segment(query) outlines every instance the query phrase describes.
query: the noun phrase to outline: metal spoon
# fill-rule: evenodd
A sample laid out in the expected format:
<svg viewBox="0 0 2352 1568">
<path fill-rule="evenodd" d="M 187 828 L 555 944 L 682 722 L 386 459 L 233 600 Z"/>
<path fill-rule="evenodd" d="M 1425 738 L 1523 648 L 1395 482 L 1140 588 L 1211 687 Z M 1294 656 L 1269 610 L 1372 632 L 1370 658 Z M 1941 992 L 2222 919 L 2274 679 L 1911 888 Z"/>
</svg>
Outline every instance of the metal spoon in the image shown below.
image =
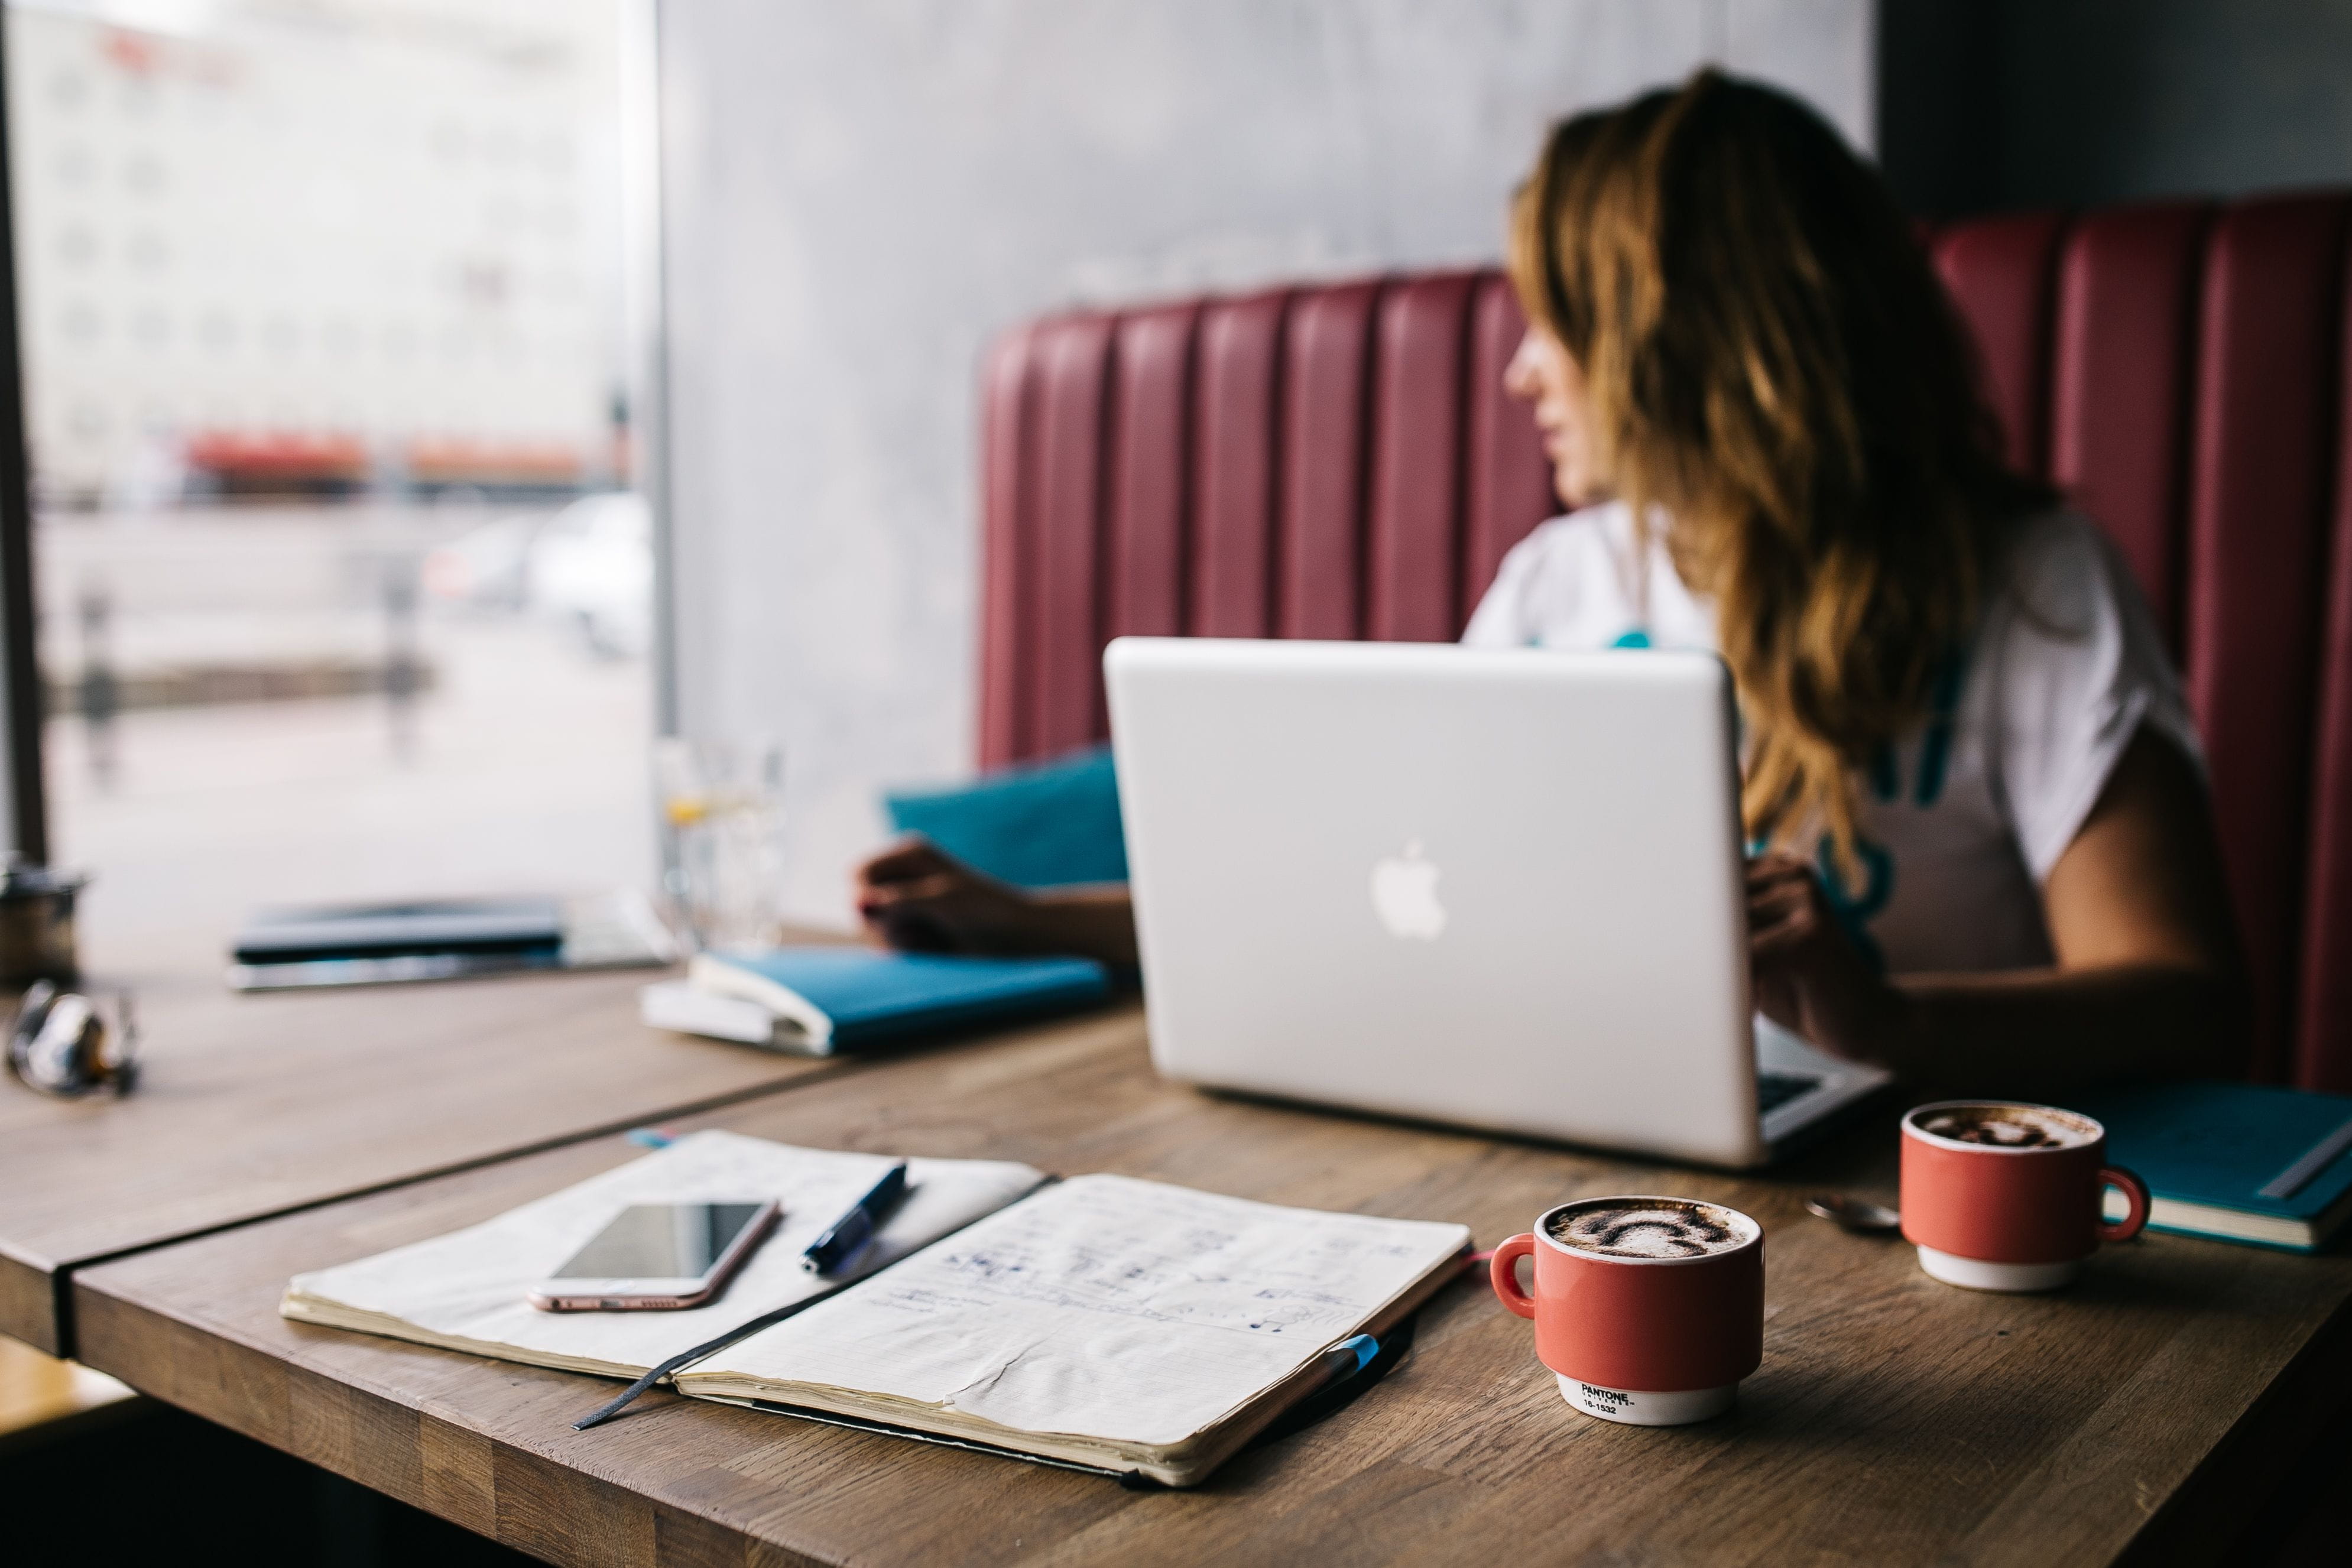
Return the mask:
<svg viewBox="0 0 2352 1568">
<path fill-rule="evenodd" d="M 1858 1234 L 1882 1234 L 1898 1230 L 1902 1218 L 1896 1209 L 1842 1194 L 1824 1193 L 1811 1196 L 1803 1205 L 1809 1212 L 1833 1222 L 1847 1231 Z"/>
</svg>

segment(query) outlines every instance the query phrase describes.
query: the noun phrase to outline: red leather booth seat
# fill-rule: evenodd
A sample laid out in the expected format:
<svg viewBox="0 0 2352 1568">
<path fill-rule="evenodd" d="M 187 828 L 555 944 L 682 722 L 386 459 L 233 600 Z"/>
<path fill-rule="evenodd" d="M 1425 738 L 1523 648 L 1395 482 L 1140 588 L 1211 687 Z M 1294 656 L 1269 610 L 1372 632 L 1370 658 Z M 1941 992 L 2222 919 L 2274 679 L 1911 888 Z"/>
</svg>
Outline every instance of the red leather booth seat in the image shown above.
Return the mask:
<svg viewBox="0 0 2352 1568">
<path fill-rule="evenodd" d="M 1001 339 L 985 367 L 982 761 L 991 765 L 1053 754 L 1106 735 L 1098 653 L 1124 633 L 1438 640 L 1456 637 L 1506 550 L 1556 508 L 1528 413 L 1499 388 L 1522 319 L 1501 277 L 1482 272 L 1416 275 L 1045 319 Z M 1973 327 L 2014 461 L 2057 482 L 2111 531 L 2134 566 L 2181 661 L 2208 746 L 2224 852 L 2258 986 L 2255 1076 L 2352 1091 L 2352 439 L 2347 441 L 2347 235 L 2352 195 L 2324 193 L 2009 215 L 1957 225 L 1930 235 L 1936 264 Z"/>
</svg>

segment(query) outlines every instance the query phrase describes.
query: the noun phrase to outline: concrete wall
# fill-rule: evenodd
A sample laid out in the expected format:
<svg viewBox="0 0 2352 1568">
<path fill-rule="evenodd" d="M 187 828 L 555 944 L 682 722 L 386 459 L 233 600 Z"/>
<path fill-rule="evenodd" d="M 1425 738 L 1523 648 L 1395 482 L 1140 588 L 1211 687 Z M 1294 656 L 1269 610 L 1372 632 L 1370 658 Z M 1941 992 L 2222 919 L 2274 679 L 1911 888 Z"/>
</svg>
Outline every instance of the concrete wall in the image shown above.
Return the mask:
<svg viewBox="0 0 2352 1568">
<path fill-rule="evenodd" d="M 2263 188 L 2352 182 L 2352 4 L 2330 0 L 1883 0 L 1880 144 L 1887 174 L 1914 210 L 1942 215 L 2034 205 L 2074 205 L 2183 193 L 2235 193 Z"/>
<path fill-rule="evenodd" d="M 974 377 L 983 343 L 1002 327 L 1057 306 L 1496 256 L 1502 203 L 1550 119 L 1718 61 L 1802 91 L 1861 143 L 1874 123 L 1870 0 L 665 0 L 662 77 L 677 700 L 688 734 L 775 734 L 790 747 L 787 905 L 803 917 L 846 919 L 845 871 L 878 838 L 877 785 L 956 776 L 972 754 L 976 641 Z"/>
</svg>

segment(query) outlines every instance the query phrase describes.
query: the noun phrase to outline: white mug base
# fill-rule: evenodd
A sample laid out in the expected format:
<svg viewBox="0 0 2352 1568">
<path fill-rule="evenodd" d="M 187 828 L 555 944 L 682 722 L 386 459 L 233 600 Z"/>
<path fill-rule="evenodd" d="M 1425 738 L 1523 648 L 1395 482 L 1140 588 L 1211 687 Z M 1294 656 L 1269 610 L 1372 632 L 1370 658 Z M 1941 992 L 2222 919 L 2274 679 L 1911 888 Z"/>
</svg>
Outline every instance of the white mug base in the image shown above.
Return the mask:
<svg viewBox="0 0 2352 1568">
<path fill-rule="evenodd" d="M 1939 1281 L 1963 1288 L 1987 1291 L 2022 1293 L 2053 1290 L 2072 1282 L 2079 1274 L 2081 1260 L 2039 1264 L 2003 1263 L 1968 1259 L 1919 1245 L 1916 1249 L 1922 1270 Z"/>
<path fill-rule="evenodd" d="M 1613 1390 L 1588 1384 L 1563 1375 L 1556 1375 L 1562 1396 L 1575 1409 L 1599 1418 L 1625 1424 L 1659 1427 L 1687 1424 L 1710 1418 L 1730 1408 L 1736 1395 L 1738 1384 L 1699 1390 L 1658 1393 Z"/>
</svg>

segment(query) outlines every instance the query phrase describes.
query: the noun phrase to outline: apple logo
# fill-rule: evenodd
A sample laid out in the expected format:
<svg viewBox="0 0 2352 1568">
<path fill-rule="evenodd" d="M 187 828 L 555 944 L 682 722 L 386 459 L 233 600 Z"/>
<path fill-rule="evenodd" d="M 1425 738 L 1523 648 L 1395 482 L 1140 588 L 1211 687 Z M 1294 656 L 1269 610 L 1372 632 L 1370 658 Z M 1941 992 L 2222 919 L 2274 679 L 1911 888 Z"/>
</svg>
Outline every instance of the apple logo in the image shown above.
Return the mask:
<svg viewBox="0 0 2352 1568">
<path fill-rule="evenodd" d="M 1422 842 L 1416 839 L 1409 841 L 1402 857 L 1385 857 L 1375 863 L 1370 876 L 1370 893 L 1374 910 L 1383 927 L 1395 937 L 1433 941 L 1443 933 L 1448 915 L 1435 894 L 1440 868 L 1423 857 Z"/>
</svg>

